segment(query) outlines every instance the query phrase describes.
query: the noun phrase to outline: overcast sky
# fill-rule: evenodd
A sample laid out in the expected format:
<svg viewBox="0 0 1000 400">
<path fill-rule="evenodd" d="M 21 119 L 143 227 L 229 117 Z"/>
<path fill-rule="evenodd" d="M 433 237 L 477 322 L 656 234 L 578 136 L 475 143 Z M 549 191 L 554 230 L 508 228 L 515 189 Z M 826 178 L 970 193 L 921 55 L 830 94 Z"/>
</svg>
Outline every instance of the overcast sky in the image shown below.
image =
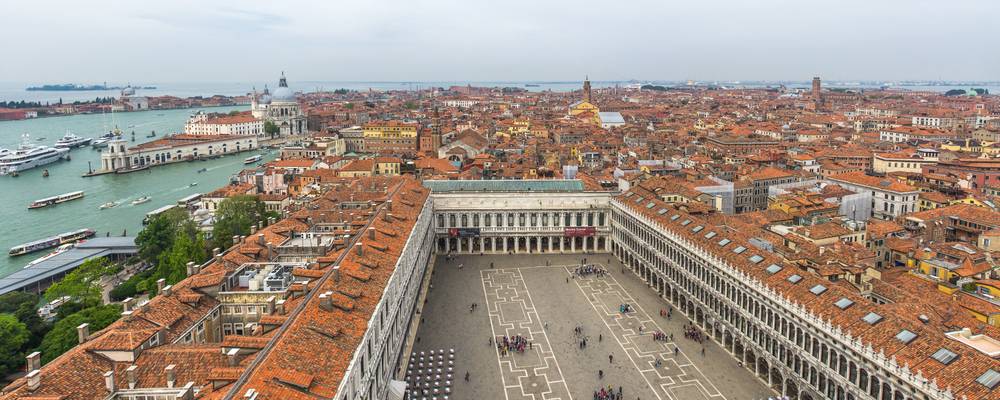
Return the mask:
<svg viewBox="0 0 1000 400">
<path fill-rule="evenodd" d="M 578 80 L 588 74 L 592 80 L 807 80 L 818 74 L 826 80 L 1000 80 L 1000 28 L 996 25 L 1000 0 L 729 0 L 573 1 L 551 0 L 468 0 L 186 1 L 86 1 L 5 1 L 0 7 L 0 29 L 5 34 L 0 49 L 0 82 L 225 82 L 270 80 L 282 69 L 295 81 L 443 81 Z"/>
</svg>

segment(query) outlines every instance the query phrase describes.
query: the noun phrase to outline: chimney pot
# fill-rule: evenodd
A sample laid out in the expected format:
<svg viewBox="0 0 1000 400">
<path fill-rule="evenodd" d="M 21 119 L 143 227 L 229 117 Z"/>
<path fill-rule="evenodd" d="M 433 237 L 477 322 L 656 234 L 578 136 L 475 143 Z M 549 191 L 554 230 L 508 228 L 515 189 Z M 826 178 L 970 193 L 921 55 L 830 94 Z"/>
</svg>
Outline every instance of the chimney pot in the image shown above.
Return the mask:
<svg viewBox="0 0 1000 400">
<path fill-rule="evenodd" d="M 166 282 L 165 278 L 161 278 L 156 281 L 157 287 L 157 291 L 158 293 L 162 293 L 163 289 L 166 284 Z"/>
<path fill-rule="evenodd" d="M 257 225 L 255 224 L 250 226 L 250 234 L 251 234 L 255 233 L 257 229 Z"/>
<path fill-rule="evenodd" d="M 359 256 L 363 256 L 363 243 L 359 242 L 355 245 L 356 250 L 356 254 Z"/>
<path fill-rule="evenodd" d="M 35 369 L 26 375 L 27 383 L 27 387 L 29 391 L 33 391 L 37 390 L 40 386 L 41 375 L 41 371 L 39 369 Z"/>
<path fill-rule="evenodd" d="M 176 367 L 173 363 L 165 367 L 166 383 L 168 388 L 173 388 L 175 384 L 176 378 L 175 369 Z"/>
<path fill-rule="evenodd" d="M 239 244 L 240 240 L 240 236 L 239 235 L 235 235 L 232 237 L 233 243 L 234 245 Z"/>
<path fill-rule="evenodd" d="M 333 267 L 333 275 L 335 283 L 340 281 L 340 266 L 338 265 Z"/>
<path fill-rule="evenodd" d="M 125 299 L 124 299 L 122 303 L 123 305 L 123 311 L 126 312 L 131 312 L 134 304 L 134 298 L 130 297 Z"/>
<path fill-rule="evenodd" d="M 330 296 L 332 292 L 326 292 L 319 295 L 320 304 L 320 308 L 326 311 L 332 310 L 332 302 Z"/>
<path fill-rule="evenodd" d="M 110 393 L 114 393 L 116 390 L 115 377 L 113 371 L 108 371 L 103 374 L 105 382 L 106 390 Z"/>
<path fill-rule="evenodd" d="M 238 359 L 239 349 L 235 348 L 231 348 L 226 354 L 229 366 L 232 367 L 236 367 L 238 364 Z"/>
<path fill-rule="evenodd" d="M 369 227 L 368 230 L 369 235 L 368 235 L 370 240 L 375 240 L 376 238 L 376 229 L 373 227 Z"/>
<path fill-rule="evenodd" d="M 286 300 L 284 299 L 280 299 L 275 302 L 276 312 L 279 315 L 284 315 L 285 313 L 285 309 L 284 305 Z"/>
<path fill-rule="evenodd" d="M 386 207 L 387 211 L 392 211 L 392 200 L 388 200 L 386 203 Z"/>
<path fill-rule="evenodd" d="M 162 293 L 165 296 L 170 296 L 172 293 L 172 285 L 168 285 L 163 288 Z"/>
<path fill-rule="evenodd" d="M 40 352 L 36 351 L 26 356 L 27 362 L 27 369 L 29 372 L 33 370 L 39 369 L 41 367 L 40 360 Z"/>
<path fill-rule="evenodd" d="M 137 384 L 137 377 L 136 373 L 137 367 L 136 365 L 130 365 L 126 370 L 127 379 L 128 383 L 129 389 L 134 389 Z"/>
<path fill-rule="evenodd" d="M 275 304 L 276 300 L 276 296 L 271 296 L 266 300 L 267 304 L 267 308 L 266 313 L 269 315 L 274 315 L 276 311 L 276 307 Z"/>
<path fill-rule="evenodd" d="M 384 216 L 384 220 L 391 223 L 393 221 L 393 217 L 392 213 L 387 212 Z"/>
<path fill-rule="evenodd" d="M 264 234 L 260 233 L 262 234 L 258 234 L 257 238 L 258 245 L 263 246 L 266 244 Z"/>
<path fill-rule="evenodd" d="M 191 276 L 195 274 L 194 269 L 195 263 L 192 261 L 191 261 L 186 264 L 186 269 L 188 277 L 189 276 Z"/>
<path fill-rule="evenodd" d="M 212 255 L 213 257 L 217 256 L 221 253 L 221 249 L 217 247 L 216 247 L 212 249 Z"/>
<path fill-rule="evenodd" d="M 78 343 L 81 344 L 85 343 L 89 338 L 89 323 L 83 323 L 77 327 L 78 337 Z"/>
</svg>

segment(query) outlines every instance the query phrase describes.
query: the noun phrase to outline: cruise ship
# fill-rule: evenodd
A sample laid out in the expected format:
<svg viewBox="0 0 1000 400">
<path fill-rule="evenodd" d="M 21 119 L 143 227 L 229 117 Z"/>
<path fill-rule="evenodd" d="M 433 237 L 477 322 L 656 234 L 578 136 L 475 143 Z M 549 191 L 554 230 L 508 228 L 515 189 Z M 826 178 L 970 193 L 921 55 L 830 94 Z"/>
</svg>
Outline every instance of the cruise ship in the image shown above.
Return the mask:
<svg viewBox="0 0 1000 400">
<path fill-rule="evenodd" d="M 13 174 L 33 168 L 49 164 L 68 157 L 69 149 L 65 148 L 57 148 L 31 144 L 26 133 L 21 145 L 14 151 L 4 156 L 0 157 L 0 175 L 6 175 Z"/>
<path fill-rule="evenodd" d="M 67 133 L 53 145 L 58 148 L 70 148 L 70 149 L 87 145 L 91 143 L 92 138 L 85 138 L 77 136 L 71 132 L 67 132 Z"/>
<path fill-rule="evenodd" d="M 34 209 L 41 208 L 65 202 L 82 198 L 84 197 L 84 191 L 75 191 L 55 196 L 53 196 L 37 200 L 31 203 L 28 207 L 28 209 Z"/>
<path fill-rule="evenodd" d="M 9 251 L 9 256 L 17 256 L 58 246 L 68 243 L 73 243 L 92 236 L 96 233 L 94 230 L 85 228 L 70 232 L 68 232 L 42 239 L 26 243 L 12 247 Z"/>
</svg>

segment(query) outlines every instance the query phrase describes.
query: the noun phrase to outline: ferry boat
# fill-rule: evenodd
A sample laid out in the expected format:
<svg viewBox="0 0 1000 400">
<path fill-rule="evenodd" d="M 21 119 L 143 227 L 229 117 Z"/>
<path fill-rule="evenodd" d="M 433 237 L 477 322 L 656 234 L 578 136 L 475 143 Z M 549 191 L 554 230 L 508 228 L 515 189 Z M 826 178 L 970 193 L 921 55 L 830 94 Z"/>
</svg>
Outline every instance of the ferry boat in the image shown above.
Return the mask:
<svg viewBox="0 0 1000 400">
<path fill-rule="evenodd" d="M 256 155 L 249 157 L 244 160 L 244 164 L 252 164 L 262 160 L 262 156 L 260 155 Z"/>
<path fill-rule="evenodd" d="M 152 197 L 147 196 L 143 196 L 141 197 L 136 199 L 131 202 L 132 205 L 137 205 L 145 203 L 150 201 Z"/>
<path fill-rule="evenodd" d="M 71 249 L 75 247 L 76 243 L 68 243 L 59 246 L 56 250 L 44 256 L 38 258 L 29 262 L 23 269 L 26 269 L 51 258 L 55 256 Z"/>
<path fill-rule="evenodd" d="M 63 148 L 57 148 L 40 145 L 31 144 L 28 135 L 26 134 L 22 136 L 23 143 L 16 150 L 4 156 L 0 157 L 0 175 L 16 174 L 23 171 L 55 162 L 62 159 L 68 159 L 69 149 Z"/>
<path fill-rule="evenodd" d="M 13 247 L 9 251 L 9 256 L 17 256 L 58 246 L 63 244 L 76 242 L 94 235 L 95 231 L 85 228 L 74 231 L 68 232 L 42 239 L 26 243 Z"/>
<path fill-rule="evenodd" d="M 54 144 L 54 147 L 61 148 L 70 148 L 70 149 L 83 146 L 90 144 L 93 139 L 91 138 L 85 138 L 74 135 L 73 133 L 68 132 Z"/>
<path fill-rule="evenodd" d="M 31 203 L 28 207 L 28 209 L 34 209 L 41 208 L 73 200 L 79 199 L 84 197 L 84 191 L 76 191 L 55 196 L 49 197 L 37 200 Z"/>
</svg>

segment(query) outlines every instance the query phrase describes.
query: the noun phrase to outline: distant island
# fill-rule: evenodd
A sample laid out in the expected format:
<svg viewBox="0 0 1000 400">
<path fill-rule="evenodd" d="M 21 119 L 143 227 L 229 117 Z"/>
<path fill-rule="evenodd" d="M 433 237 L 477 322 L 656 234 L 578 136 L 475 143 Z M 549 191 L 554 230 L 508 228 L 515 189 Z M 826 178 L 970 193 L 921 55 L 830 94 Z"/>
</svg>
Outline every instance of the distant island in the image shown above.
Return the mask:
<svg viewBox="0 0 1000 400">
<path fill-rule="evenodd" d="M 27 91 L 94 91 L 117 90 L 123 89 L 126 87 L 101 85 L 88 85 L 72 84 L 66 83 L 68 84 L 54 84 L 38 86 L 34 86 L 26 88 Z M 142 87 L 136 86 L 132 89 L 156 89 L 156 86 L 144 86 Z"/>
</svg>

